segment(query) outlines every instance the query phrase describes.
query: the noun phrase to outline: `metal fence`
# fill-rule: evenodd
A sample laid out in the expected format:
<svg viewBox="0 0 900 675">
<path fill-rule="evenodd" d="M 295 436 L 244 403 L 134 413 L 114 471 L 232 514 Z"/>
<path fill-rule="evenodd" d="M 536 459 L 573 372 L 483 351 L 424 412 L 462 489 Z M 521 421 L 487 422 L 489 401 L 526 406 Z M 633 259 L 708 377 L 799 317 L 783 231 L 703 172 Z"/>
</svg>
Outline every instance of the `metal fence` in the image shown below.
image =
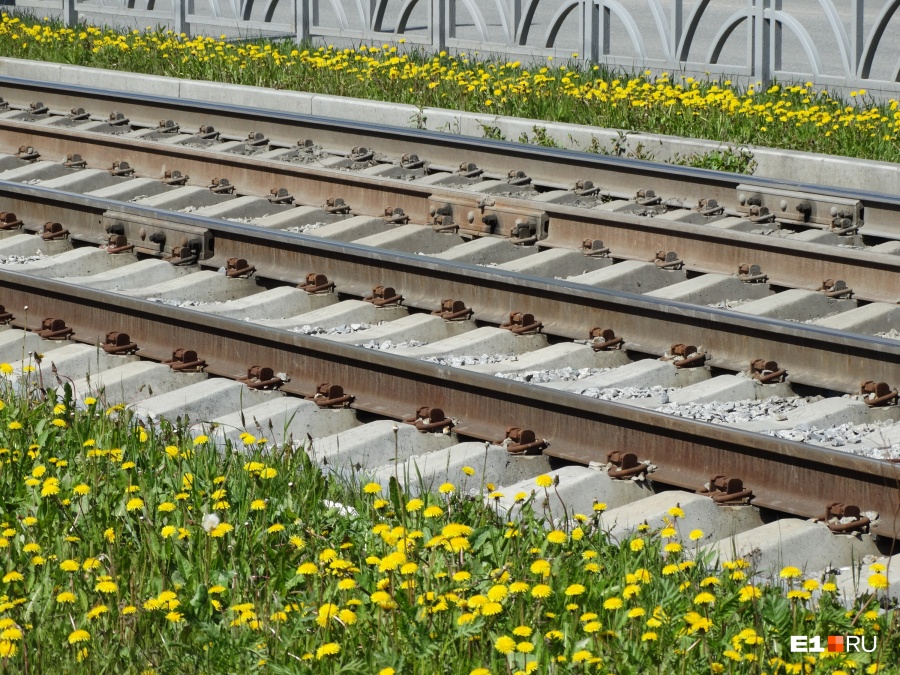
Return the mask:
<svg viewBox="0 0 900 675">
<path fill-rule="evenodd" d="M 69 25 L 84 19 L 131 26 L 165 25 L 185 34 L 224 33 L 234 38 L 255 35 L 291 35 L 299 41 L 323 41 L 343 45 L 365 43 L 405 43 L 436 51 L 447 50 L 508 55 L 512 58 L 575 58 L 624 68 L 736 77 L 749 81 L 800 80 L 841 89 L 863 88 L 892 95 L 900 90 L 900 18 L 894 19 L 900 0 L 716 0 L 526 0 L 17 0 L 17 6 L 62 16 Z"/>
</svg>

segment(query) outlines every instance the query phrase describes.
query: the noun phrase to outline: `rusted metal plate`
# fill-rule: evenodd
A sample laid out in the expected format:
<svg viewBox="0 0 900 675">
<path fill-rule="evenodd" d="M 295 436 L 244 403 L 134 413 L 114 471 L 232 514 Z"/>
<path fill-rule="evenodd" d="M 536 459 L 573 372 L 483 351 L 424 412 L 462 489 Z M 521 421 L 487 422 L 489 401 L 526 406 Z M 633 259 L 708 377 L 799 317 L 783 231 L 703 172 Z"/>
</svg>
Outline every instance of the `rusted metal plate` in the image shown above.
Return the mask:
<svg viewBox="0 0 900 675">
<path fill-rule="evenodd" d="M 625 349 L 662 356 L 675 343 L 704 346 L 707 365 L 743 372 L 752 360 L 763 357 L 776 360 L 795 382 L 855 394 L 862 380 L 880 380 L 896 386 L 900 379 L 900 348 L 896 340 L 845 333 L 822 327 L 755 316 L 516 273 L 284 232 L 275 232 L 188 214 L 172 213 L 40 188 L 0 182 L 0 210 L 34 214 L 37 220 L 66 218 L 72 232 L 99 233 L 104 207 L 196 227 L 212 233 L 215 256 L 203 262 L 214 269 L 225 266 L 229 258 L 252 260 L 258 277 L 295 284 L 305 283 L 307 273 L 324 274 L 343 295 L 369 297 L 373 288 L 389 283 L 403 299 L 404 305 L 431 312 L 446 298 L 464 298 L 475 319 L 499 325 L 507 321 L 511 312 L 526 312 L 540 319 L 547 334 L 583 340 L 594 326 L 610 326 L 625 342 Z M 900 275 L 884 275 L 891 289 Z"/>
<path fill-rule="evenodd" d="M 168 360 L 177 345 L 201 345 L 207 371 L 238 378 L 247 376 L 247 363 L 264 363 L 274 372 L 286 372 L 291 380 L 283 390 L 313 397 L 322 382 L 341 382 L 345 395 L 353 397 L 353 407 L 399 419 L 407 418 L 424 400 L 456 421 L 454 430 L 461 435 L 495 441 L 510 429 L 525 424 L 535 433 L 535 442 L 547 440 L 546 454 L 578 462 L 605 461 L 610 451 L 635 451 L 658 466 L 652 479 L 696 491 L 714 475 L 739 476 L 752 490 L 755 505 L 808 517 L 820 516 L 826 503 L 845 502 L 881 514 L 872 530 L 888 536 L 900 536 L 900 466 L 893 464 L 597 400 L 323 340 L 103 292 L 0 270 L 0 302 L 16 316 L 12 325 L 21 325 L 26 304 L 29 317 L 52 316 L 64 319 L 76 339 L 103 346 L 111 329 L 127 333 L 143 357 Z"/>
</svg>

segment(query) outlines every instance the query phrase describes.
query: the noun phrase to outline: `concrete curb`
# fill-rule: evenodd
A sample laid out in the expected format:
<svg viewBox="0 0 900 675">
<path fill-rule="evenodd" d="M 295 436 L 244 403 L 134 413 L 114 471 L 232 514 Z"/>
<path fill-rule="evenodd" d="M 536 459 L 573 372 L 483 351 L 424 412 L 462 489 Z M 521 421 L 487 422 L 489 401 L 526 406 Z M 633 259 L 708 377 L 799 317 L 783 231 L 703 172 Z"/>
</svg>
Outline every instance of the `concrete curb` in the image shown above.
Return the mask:
<svg viewBox="0 0 900 675">
<path fill-rule="evenodd" d="M 82 86 L 96 86 L 99 82 L 106 88 L 129 93 L 142 93 L 214 103 L 245 104 L 273 111 L 292 112 L 344 120 L 372 122 L 398 127 L 416 127 L 480 138 L 491 132 L 510 140 L 533 139 L 536 133 L 543 134 L 561 147 L 585 150 L 592 148 L 600 151 L 665 162 L 682 157 L 731 148 L 736 150 L 745 147 L 751 151 L 757 164 L 755 175 L 792 181 L 893 194 L 900 188 L 900 164 L 754 146 L 739 146 L 716 141 L 623 131 L 588 126 L 473 113 L 437 108 L 426 108 L 344 97 L 145 75 L 77 66 L 0 57 L 0 75 Z"/>
</svg>

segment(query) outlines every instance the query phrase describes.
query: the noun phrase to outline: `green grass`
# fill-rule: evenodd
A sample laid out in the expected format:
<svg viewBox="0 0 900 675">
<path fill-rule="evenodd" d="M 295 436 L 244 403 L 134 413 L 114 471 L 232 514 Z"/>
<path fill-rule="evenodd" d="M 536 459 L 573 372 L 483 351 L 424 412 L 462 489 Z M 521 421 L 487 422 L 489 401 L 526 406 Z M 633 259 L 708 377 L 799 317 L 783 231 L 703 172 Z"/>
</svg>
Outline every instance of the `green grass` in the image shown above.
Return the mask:
<svg viewBox="0 0 900 675">
<path fill-rule="evenodd" d="M 2 363 L 0 429 L 0 671 L 11 673 L 406 673 L 462 675 L 538 673 L 770 673 L 900 673 L 900 615 L 874 587 L 848 610 L 837 602 L 830 577 L 807 579 L 795 568 L 783 568 L 779 579 L 763 584 L 742 561 L 716 565 L 698 550 L 704 533 L 685 531 L 674 508 L 667 528 L 612 538 L 602 520 L 603 503 L 548 532 L 542 524 L 545 498 L 557 488 L 547 476 L 536 493 L 515 495 L 525 514 L 511 523 L 496 509 L 497 491 L 484 502 L 473 494 L 497 489 L 483 483 L 478 466 L 432 493 L 413 497 L 392 482 L 388 490 L 352 475 L 324 475 L 297 444 L 278 447 L 252 435 L 221 452 L 205 437 L 192 438 L 185 425 L 139 426 L 121 406 L 105 408 L 102 400 L 44 395 L 35 380 L 15 391 Z M 822 636 L 856 634 L 879 641 L 874 654 L 789 654 L 790 635 Z M 357 511 L 355 518 L 342 515 L 341 506 Z"/>
<path fill-rule="evenodd" d="M 726 81 L 699 82 L 673 74 L 660 77 L 614 71 L 601 66 L 585 66 L 580 62 L 512 63 L 481 58 L 476 54 L 453 56 L 385 46 L 344 50 L 263 40 L 234 43 L 212 38 L 186 39 L 163 30 L 127 34 L 83 25 L 73 29 L 24 15 L 6 16 L 0 26 L 0 55 L 143 73 L 363 98 L 426 107 L 450 108 L 485 114 L 485 129 L 492 129 L 492 115 L 508 115 L 539 120 L 575 123 L 635 132 L 655 133 L 900 162 L 900 113 L 895 100 L 879 103 L 860 90 L 847 100 L 806 83 L 780 86 L 739 88 Z M 704 156 L 682 160 L 702 166 L 732 171 L 749 171 L 753 164 L 741 160 L 744 150 L 730 156 Z M 420 115 L 409 123 L 418 126 L 428 122 Z M 584 150 L 615 153 L 598 145 Z"/>
</svg>

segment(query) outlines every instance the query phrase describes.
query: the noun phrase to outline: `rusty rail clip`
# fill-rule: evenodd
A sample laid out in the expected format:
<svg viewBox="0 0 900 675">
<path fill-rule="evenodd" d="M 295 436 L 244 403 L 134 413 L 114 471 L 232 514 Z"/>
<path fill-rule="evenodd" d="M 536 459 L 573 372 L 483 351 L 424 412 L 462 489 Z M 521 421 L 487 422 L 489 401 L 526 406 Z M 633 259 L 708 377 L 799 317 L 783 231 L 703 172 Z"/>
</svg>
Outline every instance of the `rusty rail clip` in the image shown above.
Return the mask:
<svg viewBox="0 0 900 675">
<path fill-rule="evenodd" d="M 387 207 L 384 212 L 384 218 L 385 222 L 396 224 L 406 224 L 409 222 L 410 218 L 401 207 Z"/>
<path fill-rule="evenodd" d="M 540 332 L 543 325 L 542 322 L 536 320 L 533 314 L 514 311 L 509 313 L 509 322 L 501 324 L 500 328 L 506 329 L 517 335 Z"/>
<path fill-rule="evenodd" d="M 229 258 L 226 262 L 226 277 L 231 279 L 244 278 L 250 277 L 256 270 L 255 266 L 249 264 L 245 259 L 235 257 L 233 258 Z"/>
<path fill-rule="evenodd" d="M 0 212 L 0 230 L 7 230 L 20 229 L 23 225 L 23 221 L 17 218 L 15 214 L 11 212 Z"/>
<path fill-rule="evenodd" d="M 853 217 L 853 212 L 846 210 L 842 210 L 835 214 L 831 222 L 831 233 L 839 235 L 851 234 L 857 232 L 862 223 L 854 224 Z"/>
<path fill-rule="evenodd" d="M 769 211 L 768 207 L 754 205 L 749 208 L 749 215 L 748 219 L 755 224 L 765 224 L 774 222 L 775 218 L 775 214 Z"/>
<path fill-rule="evenodd" d="M 127 354 L 131 354 L 138 350 L 138 345 L 131 341 L 130 337 L 127 333 L 114 331 L 107 333 L 105 341 L 101 346 L 105 353 L 114 355 Z"/>
<path fill-rule="evenodd" d="M 269 139 L 261 132 L 252 131 L 248 135 L 246 140 L 247 144 L 253 147 L 260 147 L 265 146 L 269 144 Z"/>
<path fill-rule="evenodd" d="M 190 177 L 178 170 L 166 170 L 164 174 L 163 183 L 173 186 L 185 185 L 189 178 Z"/>
<path fill-rule="evenodd" d="M 601 190 L 601 186 L 595 186 L 591 180 L 579 179 L 576 182 L 572 191 L 576 196 L 585 197 L 593 196 L 599 193 Z"/>
<path fill-rule="evenodd" d="M 113 176 L 130 176 L 135 173 L 135 169 L 131 167 L 128 162 L 116 160 L 112 164 L 111 168 L 108 172 Z"/>
<path fill-rule="evenodd" d="M 860 508 L 854 505 L 847 505 L 835 502 L 827 505 L 824 520 L 830 531 L 837 534 L 848 533 L 856 531 L 867 532 L 871 521 L 868 517 L 862 516 Z M 835 519 L 839 521 L 848 518 L 854 519 L 850 522 L 844 523 L 839 522 L 833 523 L 828 521 Z"/>
<path fill-rule="evenodd" d="M 673 251 L 658 251 L 654 261 L 657 267 L 661 269 L 674 270 L 682 269 L 684 261 L 678 257 L 677 253 Z"/>
<path fill-rule="evenodd" d="M 42 320 L 42 329 L 36 332 L 42 339 L 55 340 L 62 340 L 66 339 L 74 333 L 73 329 L 66 326 L 65 320 L 49 317 Z"/>
<path fill-rule="evenodd" d="M 664 357 L 659 360 L 671 360 L 673 364 L 676 368 L 700 367 L 705 363 L 706 357 L 706 353 L 698 351 L 696 346 L 680 343 L 672 345 L 670 352 L 671 357 L 667 359 Z"/>
<path fill-rule="evenodd" d="M 69 231 L 63 227 L 60 223 L 49 221 L 44 224 L 41 236 L 44 241 L 63 239 L 69 237 Z"/>
<path fill-rule="evenodd" d="M 864 402 L 871 407 L 879 407 L 888 405 L 897 400 L 898 396 L 898 389 L 892 389 L 886 382 L 865 381 L 860 384 L 860 393 L 863 397 Z"/>
<path fill-rule="evenodd" d="M 349 157 L 353 162 L 364 162 L 374 159 L 374 153 L 375 152 L 363 146 L 354 146 L 351 150 Z"/>
<path fill-rule="evenodd" d="M 214 140 L 219 138 L 220 134 L 212 125 L 201 125 L 198 130 L 197 134 L 201 140 Z"/>
<path fill-rule="evenodd" d="M 702 216 L 710 216 L 719 215 L 724 212 L 724 207 L 718 204 L 716 199 L 701 198 L 695 211 Z"/>
<path fill-rule="evenodd" d="M 607 462 L 618 468 L 609 467 L 608 474 L 611 478 L 618 479 L 628 479 L 632 477 L 646 473 L 648 469 L 648 465 L 639 461 L 636 454 L 617 450 L 609 452 L 607 456 Z"/>
<path fill-rule="evenodd" d="M 763 273 L 760 266 L 756 264 L 743 263 L 739 265 L 738 272 L 738 278 L 745 283 L 759 283 L 767 281 L 768 277 L 765 273 Z"/>
<path fill-rule="evenodd" d="M 442 215 L 435 215 L 433 221 L 432 227 L 435 232 L 442 233 L 450 232 L 454 233 L 459 230 L 459 225 L 454 223 L 452 214 L 446 215 L 440 214 Z"/>
<path fill-rule="evenodd" d="M 426 406 L 422 406 L 417 409 L 415 416 L 403 419 L 403 423 L 412 424 L 421 432 L 429 432 L 444 428 L 451 428 L 453 424 L 452 420 L 446 417 L 443 410 L 439 408 L 431 408 Z"/>
<path fill-rule="evenodd" d="M 511 244 L 518 245 L 529 245 L 535 243 L 539 240 L 539 224 L 534 218 L 517 218 L 514 223 L 514 227 L 510 229 L 509 240 Z M 486 216 L 483 220 L 487 225 Z"/>
<path fill-rule="evenodd" d="M 530 184 L 532 179 L 522 170 L 509 170 L 507 178 L 507 183 L 512 186 L 525 186 Z"/>
<path fill-rule="evenodd" d="M 818 290 L 823 292 L 827 297 L 834 298 L 839 298 L 844 297 L 849 298 L 853 295 L 853 290 L 847 286 L 845 281 L 842 280 L 826 279 Z"/>
<path fill-rule="evenodd" d="M 175 266 L 185 266 L 197 263 L 199 256 L 197 252 L 189 246 L 175 246 L 172 251 L 172 255 L 163 259 Z"/>
<path fill-rule="evenodd" d="M 323 383 L 318 386 L 316 393 L 313 397 L 313 401 L 320 407 L 344 407 L 352 401 L 354 396 L 345 394 L 343 388 L 339 385 L 333 385 L 329 383 Z"/>
<path fill-rule="evenodd" d="M 180 125 L 173 120 L 169 119 L 163 119 L 158 122 L 157 132 L 171 134 L 177 133 L 180 129 Z"/>
<path fill-rule="evenodd" d="M 335 287 L 335 283 L 328 281 L 326 275 L 315 273 L 308 273 L 306 276 L 306 283 L 297 286 L 297 288 L 311 294 L 313 294 L 332 291 Z"/>
<path fill-rule="evenodd" d="M 349 214 L 351 210 L 350 205 L 345 202 L 343 198 L 337 197 L 328 197 L 323 208 L 328 214 Z"/>
<path fill-rule="evenodd" d="M 459 167 L 457 174 L 462 177 L 467 178 L 477 178 L 483 174 L 483 169 L 479 168 L 475 163 L 469 162 L 462 162 Z"/>
<path fill-rule="evenodd" d="M 22 145 L 24 146 L 20 146 L 16 155 L 17 158 L 26 161 L 32 161 L 36 160 L 40 157 L 40 153 L 35 150 L 33 146 L 26 146 Z"/>
<path fill-rule="evenodd" d="M 84 108 L 80 107 L 72 107 L 67 117 L 70 119 L 77 121 L 81 121 L 90 119 L 90 115 Z"/>
<path fill-rule="evenodd" d="M 377 307 L 382 307 L 390 305 L 399 305 L 403 299 L 401 295 L 397 294 L 394 288 L 387 286 L 377 286 L 373 288 L 373 295 L 362 299 L 366 302 L 370 302 Z"/>
<path fill-rule="evenodd" d="M 406 153 L 401 158 L 400 164 L 401 168 L 409 170 L 421 168 L 425 166 L 425 160 L 420 159 L 418 155 L 413 153 Z"/>
<path fill-rule="evenodd" d="M 44 114 L 49 112 L 49 108 L 40 101 L 34 101 L 29 104 L 29 110 L 28 112 L 34 115 Z"/>
<path fill-rule="evenodd" d="M 717 475 L 710 480 L 708 486 L 696 492 L 698 494 L 711 497 L 715 503 L 725 505 L 732 505 L 738 503 L 748 503 L 753 496 L 752 490 L 744 487 L 742 479 L 736 478 L 729 478 L 723 475 Z"/>
<path fill-rule="evenodd" d="M 588 238 L 583 240 L 582 245 L 582 253 L 588 256 L 605 257 L 610 253 L 610 249 L 604 245 L 603 241 L 599 239 L 592 239 Z"/>
<path fill-rule="evenodd" d="M 588 339 L 592 342 L 591 346 L 595 352 L 602 351 L 609 351 L 615 349 L 620 349 L 624 343 L 624 339 L 616 336 L 612 329 L 604 329 L 599 327 L 595 327 L 590 330 Z"/>
<path fill-rule="evenodd" d="M 0 324 L 5 325 L 12 321 L 15 317 L 11 312 L 7 312 L 5 306 L 0 305 Z"/>
<path fill-rule="evenodd" d="M 127 237 L 123 234 L 111 234 L 108 239 L 108 243 L 104 250 L 111 254 L 117 254 L 135 249 L 134 245 L 128 243 Z"/>
<path fill-rule="evenodd" d="M 635 203 L 641 206 L 654 206 L 662 203 L 661 197 L 657 196 L 654 190 L 650 189 L 641 189 L 636 192 Z"/>
<path fill-rule="evenodd" d="M 286 188 L 281 187 L 279 188 L 272 188 L 268 197 L 268 202 L 275 204 L 292 204 L 296 199 L 290 194 Z"/>
<path fill-rule="evenodd" d="M 255 365 L 249 368 L 247 372 L 247 376 L 243 378 L 237 378 L 237 381 L 244 383 L 250 388 L 256 390 L 263 390 L 276 389 L 284 384 L 284 380 L 276 375 L 272 368 Z"/>
<path fill-rule="evenodd" d="M 466 307 L 463 301 L 451 299 L 443 299 L 441 303 L 441 309 L 431 312 L 432 315 L 439 316 L 445 320 L 452 321 L 467 320 L 474 314 L 474 310 Z"/>
<path fill-rule="evenodd" d="M 768 384 L 780 381 L 782 381 L 787 373 L 786 369 L 780 368 L 776 361 L 767 361 L 764 359 L 756 359 L 750 363 L 750 371 L 752 378 L 764 384 Z"/>
<path fill-rule="evenodd" d="M 218 194 L 229 194 L 234 192 L 235 188 L 227 178 L 213 178 L 208 188 L 212 192 Z"/>
<path fill-rule="evenodd" d="M 122 126 L 130 124 L 130 120 L 123 113 L 116 111 L 112 111 L 107 119 L 107 123 L 111 126 Z"/>
<path fill-rule="evenodd" d="M 534 455 L 541 454 L 542 450 L 547 447 L 547 443 L 545 439 L 537 440 L 534 430 L 510 427 L 506 431 L 506 437 L 497 443 L 497 445 L 504 445 L 508 453 L 514 455 Z"/>
<path fill-rule="evenodd" d="M 169 365 L 171 369 L 176 371 L 197 370 L 201 370 L 207 365 L 205 360 L 198 358 L 197 352 L 193 350 L 183 348 L 179 348 L 174 351 L 171 359 L 162 361 L 164 364 Z"/>
<path fill-rule="evenodd" d="M 69 153 L 62 165 L 68 168 L 85 168 L 87 165 L 87 163 L 80 154 L 76 153 Z"/>
</svg>

